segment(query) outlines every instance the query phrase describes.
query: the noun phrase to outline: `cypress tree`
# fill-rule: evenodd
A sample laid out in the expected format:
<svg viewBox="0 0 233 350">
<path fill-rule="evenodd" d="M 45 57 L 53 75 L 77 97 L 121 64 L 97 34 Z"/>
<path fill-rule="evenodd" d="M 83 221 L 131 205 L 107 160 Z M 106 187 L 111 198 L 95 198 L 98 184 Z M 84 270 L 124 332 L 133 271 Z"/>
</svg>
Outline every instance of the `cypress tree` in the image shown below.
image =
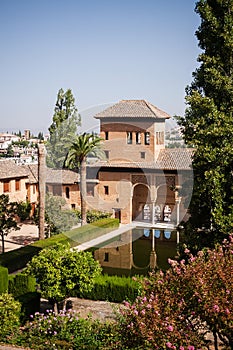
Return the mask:
<svg viewBox="0 0 233 350">
<path fill-rule="evenodd" d="M 187 106 L 184 117 L 179 118 L 179 123 L 183 128 L 183 132 L 186 143 L 194 148 L 193 159 L 194 181 L 193 195 L 190 207 L 191 216 L 185 227 L 186 236 L 190 246 L 196 251 L 206 246 L 212 246 L 217 242 L 221 242 L 224 237 L 233 232 L 233 121 L 232 117 L 233 103 L 233 0 L 201 0 L 196 3 L 195 11 L 200 15 L 201 22 L 196 34 L 201 52 L 198 58 L 199 66 L 193 74 L 193 81 L 186 89 L 186 100 Z"/>
</svg>

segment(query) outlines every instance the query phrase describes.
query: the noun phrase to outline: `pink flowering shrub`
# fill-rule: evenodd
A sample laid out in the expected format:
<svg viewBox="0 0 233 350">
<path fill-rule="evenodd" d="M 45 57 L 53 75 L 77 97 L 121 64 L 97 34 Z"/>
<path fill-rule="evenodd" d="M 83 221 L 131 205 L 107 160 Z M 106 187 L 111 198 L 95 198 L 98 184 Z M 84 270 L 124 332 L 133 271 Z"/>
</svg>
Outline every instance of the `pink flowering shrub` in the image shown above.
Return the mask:
<svg viewBox="0 0 233 350">
<path fill-rule="evenodd" d="M 233 349 L 233 237 L 229 235 L 229 239 L 223 241 L 222 245 L 217 246 L 214 250 L 208 250 L 205 252 L 199 252 L 197 257 L 193 257 L 187 250 L 189 257 L 189 264 L 185 265 L 182 273 L 185 293 L 184 297 L 186 298 L 189 309 L 193 309 L 196 315 L 202 322 L 206 322 L 207 326 L 213 332 L 215 339 L 217 335 L 225 345 L 231 349 Z M 179 271 L 181 264 L 177 264 L 173 269 L 175 277 Z"/>
<path fill-rule="evenodd" d="M 216 249 L 198 253 L 197 257 L 193 257 L 187 250 L 188 262 L 182 261 L 178 262 L 170 260 L 171 269 L 165 274 L 161 272 L 154 274 L 148 279 L 144 279 L 144 296 L 139 298 L 132 304 L 126 302 L 122 312 L 121 327 L 126 346 L 133 348 L 137 344 L 138 348 L 147 349 L 168 349 L 187 350 L 208 349 L 208 343 L 205 339 L 206 332 L 210 331 L 217 335 L 228 348 L 233 349 L 233 251 L 233 240 L 231 236 L 228 241 L 224 241 L 222 246 L 215 247 Z"/>
</svg>

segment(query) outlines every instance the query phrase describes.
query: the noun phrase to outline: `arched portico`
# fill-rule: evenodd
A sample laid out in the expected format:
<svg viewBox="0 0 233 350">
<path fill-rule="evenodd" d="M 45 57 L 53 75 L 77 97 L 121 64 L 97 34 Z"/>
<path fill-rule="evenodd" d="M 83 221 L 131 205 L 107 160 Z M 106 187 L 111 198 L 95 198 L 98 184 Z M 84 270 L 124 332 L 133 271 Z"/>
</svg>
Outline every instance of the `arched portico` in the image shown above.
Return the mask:
<svg viewBox="0 0 233 350">
<path fill-rule="evenodd" d="M 150 190 L 148 185 L 139 183 L 133 186 L 132 206 L 132 220 L 137 220 L 139 221 L 147 219 L 145 216 L 146 214 L 146 208 L 148 204 L 148 208 L 149 208 L 151 201 L 150 194 Z M 149 216 L 149 211 L 148 210 L 148 214 Z M 148 219 L 149 221 L 149 217 L 148 216 Z"/>
</svg>

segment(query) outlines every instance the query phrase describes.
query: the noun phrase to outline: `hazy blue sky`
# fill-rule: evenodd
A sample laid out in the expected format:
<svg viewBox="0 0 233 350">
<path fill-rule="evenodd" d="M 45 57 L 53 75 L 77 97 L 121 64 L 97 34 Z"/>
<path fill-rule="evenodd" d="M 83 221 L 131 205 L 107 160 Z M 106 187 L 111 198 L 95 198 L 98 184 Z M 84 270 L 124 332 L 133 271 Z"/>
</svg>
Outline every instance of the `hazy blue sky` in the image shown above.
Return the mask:
<svg viewBox="0 0 233 350">
<path fill-rule="evenodd" d="M 34 133 L 41 131 L 46 132 L 52 121 L 54 107 L 58 90 L 71 88 L 75 97 L 79 113 L 94 106 L 117 102 L 122 99 L 145 99 L 172 115 L 185 113 L 185 88 L 192 80 L 192 73 L 197 66 L 197 58 L 199 51 L 195 32 L 200 22 L 200 18 L 194 11 L 196 0 L 0 0 L 0 42 L 1 46 L 0 65 L 0 94 L 1 98 L 0 119 L 0 131 L 23 130 L 28 127 Z M 95 112 L 95 108 L 89 110 Z"/>
</svg>

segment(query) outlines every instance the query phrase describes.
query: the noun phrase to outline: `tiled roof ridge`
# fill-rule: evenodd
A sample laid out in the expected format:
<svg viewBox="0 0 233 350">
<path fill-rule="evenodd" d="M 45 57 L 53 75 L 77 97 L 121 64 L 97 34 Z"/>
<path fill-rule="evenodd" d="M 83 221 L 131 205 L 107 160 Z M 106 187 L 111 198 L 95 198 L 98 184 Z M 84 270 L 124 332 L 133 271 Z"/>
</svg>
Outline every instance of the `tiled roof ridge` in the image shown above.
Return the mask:
<svg viewBox="0 0 233 350">
<path fill-rule="evenodd" d="M 123 99 L 118 102 L 114 104 L 106 109 L 96 114 L 95 118 L 99 119 L 107 117 L 116 118 L 116 117 L 127 118 L 131 118 L 136 117 L 134 118 L 142 117 L 153 118 L 158 118 L 166 119 L 170 118 L 170 115 L 164 111 L 160 109 L 151 103 L 144 99 Z"/>
</svg>

